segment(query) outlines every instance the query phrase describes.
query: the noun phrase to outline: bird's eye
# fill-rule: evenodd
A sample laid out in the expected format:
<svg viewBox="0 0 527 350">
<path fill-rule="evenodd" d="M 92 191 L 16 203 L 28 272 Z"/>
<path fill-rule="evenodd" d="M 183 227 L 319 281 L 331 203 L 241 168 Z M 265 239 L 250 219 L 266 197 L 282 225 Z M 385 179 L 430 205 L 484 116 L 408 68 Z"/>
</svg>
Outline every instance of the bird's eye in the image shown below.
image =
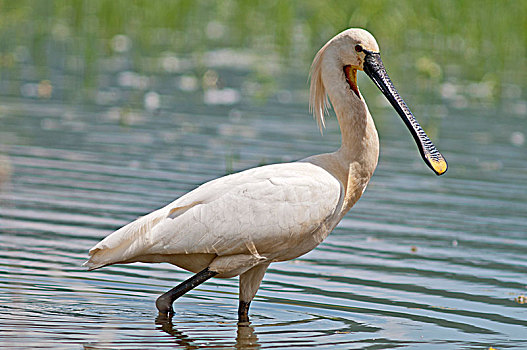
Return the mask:
<svg viewBox="0 0 527 350">
<path fill-rule="evenodd" d="M 360 45 L 356 45 L 355 47 L 355 51 L 357 52 L 361 52 L 363 51 L 363 47 Z"/>
</svg>

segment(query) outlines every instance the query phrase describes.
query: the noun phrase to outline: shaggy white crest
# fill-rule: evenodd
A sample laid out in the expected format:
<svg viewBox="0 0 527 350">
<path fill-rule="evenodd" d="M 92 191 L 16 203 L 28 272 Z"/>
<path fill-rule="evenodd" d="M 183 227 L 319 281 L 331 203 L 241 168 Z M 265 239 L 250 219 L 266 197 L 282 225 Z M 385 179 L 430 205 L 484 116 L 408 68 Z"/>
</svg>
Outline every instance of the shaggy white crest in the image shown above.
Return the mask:
<svg viewBox="0 0 527 350">
<path fill-rule="evenodd" d="M 326 49 L 331 42 L 330 41 L 320 49 L 316 55 L 311 66 L 310 73 L 310 89 L 309 110 L 313 115 L 316 120 L 321 133 L 325 127 L 325 115 L 328 111 L 330 105 L 322 78 L 322 60 Z"/>
</svg>

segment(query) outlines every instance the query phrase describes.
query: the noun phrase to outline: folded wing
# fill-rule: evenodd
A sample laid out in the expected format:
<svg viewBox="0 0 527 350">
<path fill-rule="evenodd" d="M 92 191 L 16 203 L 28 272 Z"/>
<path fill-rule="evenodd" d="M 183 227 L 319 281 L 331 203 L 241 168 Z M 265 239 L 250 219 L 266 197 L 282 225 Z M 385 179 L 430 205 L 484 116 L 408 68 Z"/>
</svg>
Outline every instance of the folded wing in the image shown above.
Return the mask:
<svg viewBox="0 0 527 350">
<path fill-rule="evenodd" d="M 269 165 L 248 170 L 211 181 L 199 187 L 166 206 L 134 221 L 111 234 L 90 250 L 90 260 L 84 264 L 92 269 L 119 262 L 141 261 L 140 256 L 191 254 L 213 254 L 219 256 L 242 254 L 262 255 L 294 247 L 333 215 L 338 204 L 341 194 L 341 185 L 333 176 L 320 167 L 307 162 L 290 163 Z"/>
</svg>

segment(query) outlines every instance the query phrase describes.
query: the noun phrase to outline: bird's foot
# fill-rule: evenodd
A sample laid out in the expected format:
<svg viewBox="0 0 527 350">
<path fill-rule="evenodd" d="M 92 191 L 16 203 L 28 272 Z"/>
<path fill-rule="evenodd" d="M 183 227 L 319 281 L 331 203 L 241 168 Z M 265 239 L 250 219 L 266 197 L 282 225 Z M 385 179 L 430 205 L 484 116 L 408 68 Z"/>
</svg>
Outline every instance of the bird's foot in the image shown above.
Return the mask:
<svg viewBox="0 0 527 350">
<path fill-rule="evenodd" d="M 159 313 L 159 317 L 163 316 L 167 318 L 168 319 L 173 317 L 174 311 L 172 306 L 173 302 L 173 299 L 172 301 L 169 295 L 163 294 L 156 301 L 156 308 L 158 309 Z"/>
<path fill-rule="evenodd" d="M 238 327 L 248 327 L 252 324 L 251 323 L 248 318 L 244 320 L 241 320 L 239 317 L 237 324 Z"/>
<path fill-rule="evenodd" d="M 241 301 L 239 302 L 238 317 L 238 325 L 243 326 L 248 325 L 250 324 L 249 319 L 248 311 L 249 311 L 250 302 Z"/>
<path fill-rule="evenodd" d="M 172 323 L 172 320 L 173 314 L 163 314 L 160 311 L 155 319 L 155 324 L 164 326 L 173 324 Z"/>
</svg>

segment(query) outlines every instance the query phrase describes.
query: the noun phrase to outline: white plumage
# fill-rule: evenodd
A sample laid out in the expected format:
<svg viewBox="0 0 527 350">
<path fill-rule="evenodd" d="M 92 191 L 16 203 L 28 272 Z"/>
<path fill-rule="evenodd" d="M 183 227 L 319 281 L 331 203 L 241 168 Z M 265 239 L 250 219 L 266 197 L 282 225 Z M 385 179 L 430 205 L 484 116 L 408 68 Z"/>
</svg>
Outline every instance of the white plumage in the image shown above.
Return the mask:
<svg viewBox="0 0 527 350">
<path fill-rule="evenodd" d="M 174 300 L 211 277 L 231 277 L 240 275 L 240 306 L 238 312 L 240 321 L 247 321 L 249 305 L 254 297 L 269 264 L 273 262 L 293 259 L 310 251 L 323 241 L 363 193 L 377 165 L 379 143 L 375 125 L 356 83 L 356 70 L 363 70 L 370 76 L 385 95 L 411 130 L 425 161 L 438 175 L 446 171 L 446 162 L 432 144 L 392 85 L 382 64 L 377 43 L 371 34 L 361 29 L 349 29 L 332 38 L 316 55 L 311 70 L 310 107 L 319 125 L 323 126 L 328 96 L 336 113 L 342 133 L 342 146 L 335 152 L 313 156 L 297 162 L 263 166 L 213 180 L 197 188 L 166 206 L 132 222 L 108 236 L 90 250 L 90 259 L 85 264 L 90 270 L 116 263 L 147 262 L 167 262 L 196 273 L 196 275 L 159 297 L 156 304 L 161 314 L 172 314 L 172 304 Z"/>
<path fill-rule="evenodd" d="M 218 277 L 232 277 L 244 272 L 259 262 L 288 260 L 303 254 L 315 247 L 328 233 L 323 227 L 328 224 L 337 207 L 341 192 L 341 185 L 334 177 L 322 168 L 308 162 L 269 165 L 248 170 L 211 181 L 197 188 L 166 206 L 132 222 L 107 237 L 90 250 L 91 259 L 85 265 L 92 269 L 115 263 L 132 262 L 168 262 L 197 273 L 211 264 L 225 266 L 214 271 L 221 273 Z M 198 255 L 199 259 L 192 259 L 192 255 Z M 238 260 L 244 260 L 240 267 Z"/>
</svg>

